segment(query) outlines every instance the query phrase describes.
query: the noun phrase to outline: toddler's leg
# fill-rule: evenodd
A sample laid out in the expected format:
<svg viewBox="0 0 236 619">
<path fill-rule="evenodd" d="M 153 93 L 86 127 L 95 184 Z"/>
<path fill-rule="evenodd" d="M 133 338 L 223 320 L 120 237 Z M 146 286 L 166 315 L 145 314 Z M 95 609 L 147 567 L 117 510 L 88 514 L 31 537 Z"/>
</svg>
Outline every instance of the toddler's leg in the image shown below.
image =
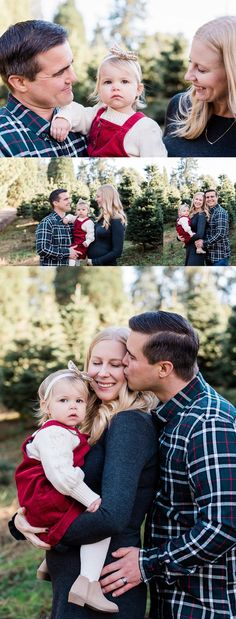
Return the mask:
<svg viewBox="0 0 236 619">
<path fill-rule="evenodd" d="M 94 609 L 105 612 L 118 612 L 118 606 L 112 602 L 108 601 L 102 592 L 101 586 L 98 580 L 105 561 L 106 556 L 110 542 L 110 537 L 93 544 L 83 545 L 81 548 L 81 573 L 72 586 L 69 593 L 68 600 L 69 602 L 84 606 L 85 604 Z"/>
<path fill-rule="evenodd" d="M 46 559 L 44 559 L 37 570 L 37 579 L 42 580 L 51 581 L 47 566 Z"/>
<path fill-rule="evenodd" d="M 71 258 L 69 260 L 69 266 L 75 266 L 76 264 L 76 260 Z"/>
</svg>

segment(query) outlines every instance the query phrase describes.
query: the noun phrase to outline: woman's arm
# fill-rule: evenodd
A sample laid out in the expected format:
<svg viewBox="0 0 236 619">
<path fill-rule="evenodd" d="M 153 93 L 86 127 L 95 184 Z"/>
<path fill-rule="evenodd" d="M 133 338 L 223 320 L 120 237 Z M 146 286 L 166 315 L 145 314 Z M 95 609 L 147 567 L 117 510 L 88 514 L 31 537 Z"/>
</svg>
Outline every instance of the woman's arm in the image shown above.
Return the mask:
<svg viewBox="0 0 236 619">
<path fill-rule="evenodd" d="M 114 261 L 122 255 L 123 247 L 124 242 L 125 228 L 120 219 L 113 219 L 110 224 L 112 248 L 107 254 L 98 258 L 92 258 L 92 266 L 104 266 L 109 264 Z"/>
<path fill-rule="evenodd" d="M 102 498 L 102 505 L 96 513 L 83 512 L 71 525 L 62 539 L 62 543 L 71 546 L 91 543 L 123 531 L 129 523 L 134 505 L 140 478 L 143 469 L 157 451 L 157 440 L 154 426 L 145 420 L 145 413 L 141 414 L 134 411 L 126 411 L 120 413 L 113 419 L 107 432 L 101 494 Z"/>
</svg>

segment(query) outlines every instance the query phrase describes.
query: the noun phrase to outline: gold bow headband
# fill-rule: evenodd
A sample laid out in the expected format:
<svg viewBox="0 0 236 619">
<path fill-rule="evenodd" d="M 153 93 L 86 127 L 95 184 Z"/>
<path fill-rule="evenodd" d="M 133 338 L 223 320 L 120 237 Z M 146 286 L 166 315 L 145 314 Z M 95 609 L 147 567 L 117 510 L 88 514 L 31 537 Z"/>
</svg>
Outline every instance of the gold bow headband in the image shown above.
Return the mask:
<svg viewBox="0 0 236 619">
<path fill-rule="evenodd" d="M 65 378 L 68 377 L 76 376 L 81 379 L 89 383 L 91 383 L 93 379 L 85 372 L 84 371 L 80 371 L 71 359 L 68 363 L 68 369 L 69 371 L 59 375 L 55 376 L 48 385 L 45 392 L 44 396 L 44 400 L 46 400 L 53 386 L 56 382 Z"/>
<path fill-rule="evenodd" d="M 130 51 L 126 51 L 122 50 L 119 46 L 115 45 L 109 49 L 111 55 L 121 59 L 128 60 L 138 61 L 138 57 L 134 52 Z"/>
</svg>

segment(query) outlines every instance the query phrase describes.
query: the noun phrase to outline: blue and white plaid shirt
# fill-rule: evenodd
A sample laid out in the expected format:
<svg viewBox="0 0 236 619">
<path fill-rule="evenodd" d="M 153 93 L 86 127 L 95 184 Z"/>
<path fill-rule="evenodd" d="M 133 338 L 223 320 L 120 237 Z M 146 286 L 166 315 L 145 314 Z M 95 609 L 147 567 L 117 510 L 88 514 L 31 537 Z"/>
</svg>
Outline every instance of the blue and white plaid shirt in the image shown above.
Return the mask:
<svg viewBox="0 0 236 619">
<path fill-rule="evenodd" d="M 207 259 L 213 264 L 218 261 L 224 258 L 228 258 L 230 255 L 229 230 L 229 224 L 228 215 L 227 211 L 218 204 L 210 210 L 210 219 L 206 227 L 206 232 L 204 242 L 204 248 L 207 252 Z"/>
<path fill-rule="evenodd" d="M 69 133 L 67 138 L 62 142 L 57 142 L 50 134 L 50 122 L 41 117 L 37 114 L 20 103 L 14 96 L 10 94 L 6 106 L 0 109 L 0 157 L 60 157 L 64 156 L 77 157 L 87 156 L 86 143 L 85 137 L 78 133 Z"/>
<path fill-rule="evenodd" d="M 40 257 L 40 266 L 54 266 L 69 265 L 69 258 L 70 248 L 72 241 L 72 224 L 64 224 L 62 219 L 54 210 L 50 215 L 46 216 L 38 225 L 36 231 L 36 250 Z"/>
<path fill-rule="evenodd" d="M 160 477 L 159 486 L 146 527 L 146 549 L 140 550 L 140 568 L 145 582 L 152 580 L 152 615 L 152 619 L 213 619 L 220 618 L 235 619 L 236 615 L 236 412 L 235 408 L 206 383 L 199 372 L 185 388 L 169 401 L 158 406 L 154 419 L 159 426 L 159 455 Z"/>
</svg>

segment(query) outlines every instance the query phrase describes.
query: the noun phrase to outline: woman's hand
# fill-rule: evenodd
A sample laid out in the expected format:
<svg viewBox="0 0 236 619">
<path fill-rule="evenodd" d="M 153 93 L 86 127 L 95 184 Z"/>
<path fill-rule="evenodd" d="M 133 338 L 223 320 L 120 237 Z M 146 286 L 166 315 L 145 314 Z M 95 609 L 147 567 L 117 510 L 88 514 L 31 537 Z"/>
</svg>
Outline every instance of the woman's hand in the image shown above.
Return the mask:
<svg viewBox="0 0 236 619">
<path fill-rule="evenodd" d="M 25 516 L 25 511 L 26 511 L 24 507 L 18 509 L 14 522 L 15 526 L 25 537 L 29 541 L 38 548 L 51 549 L 50 545 L 49 545 L 38 538 L 36 534 L 39 533 L 43 533 L 48 530 L 45 528 L 34 527 L 29 524 Z"/>
</svg>

